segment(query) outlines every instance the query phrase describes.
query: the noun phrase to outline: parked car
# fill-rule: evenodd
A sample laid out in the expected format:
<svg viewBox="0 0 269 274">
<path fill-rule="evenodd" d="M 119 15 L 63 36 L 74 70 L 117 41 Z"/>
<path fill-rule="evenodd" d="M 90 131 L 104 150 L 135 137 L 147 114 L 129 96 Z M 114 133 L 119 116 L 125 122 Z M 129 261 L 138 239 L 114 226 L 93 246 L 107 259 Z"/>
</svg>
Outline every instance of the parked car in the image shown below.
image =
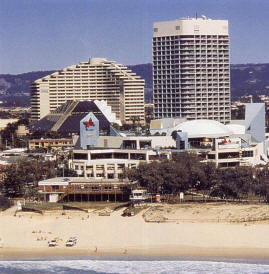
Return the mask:
<svg viewBox="0 0 269 274">
<path fill-rule="evenodd" d="M 58 241 L 56 239 L 52 239 L 52 240 L 48 242 L 48 246 L 50 247 L 54 247 L 58 245 Z"/>
<path fill-rule="evenodd" d="M 72 246 L 76 245 L 77 241 L 77 238 L 75 237 L 71 237 L 67 240 L 66 245 L 68 247 L 72 247 Z"/>
</svg>

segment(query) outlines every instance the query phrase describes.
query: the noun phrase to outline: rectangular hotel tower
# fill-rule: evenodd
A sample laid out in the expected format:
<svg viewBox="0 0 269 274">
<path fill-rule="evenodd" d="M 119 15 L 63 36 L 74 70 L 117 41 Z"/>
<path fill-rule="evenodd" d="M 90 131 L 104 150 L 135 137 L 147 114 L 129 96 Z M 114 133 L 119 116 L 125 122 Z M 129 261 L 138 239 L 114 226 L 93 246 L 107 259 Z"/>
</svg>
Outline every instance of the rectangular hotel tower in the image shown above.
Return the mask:
<svg viewBox="0 0 269 274">
<path fill-rule="evenodd" d="M 212 119 L 225 123 L 229 122 L 231 117 L 230 106 L 230 72 L 229 49 L 228 20 L 211 20 L 202 15 L 202 18 L 185 18 L 172 21 L 154 23 L 153 36 L 153 91 L 154 113 L 155 119 L 171 117 L 185 117 L 190 120 L 193 119 Z"/>
</svg>

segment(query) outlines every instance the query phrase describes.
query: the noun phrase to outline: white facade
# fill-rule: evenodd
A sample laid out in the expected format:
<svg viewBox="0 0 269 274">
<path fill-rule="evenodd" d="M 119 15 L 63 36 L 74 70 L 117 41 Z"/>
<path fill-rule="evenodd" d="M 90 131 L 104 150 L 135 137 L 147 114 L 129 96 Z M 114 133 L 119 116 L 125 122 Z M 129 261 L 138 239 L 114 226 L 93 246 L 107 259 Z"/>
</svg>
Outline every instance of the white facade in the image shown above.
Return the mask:
<svg viewBox="0 0 269 274">
<path fill-rule="evenodd" d="M 263 159 L 263 142 L 255 143 L 250 143 L 247 145 L 245 145 L 245 141 L 240 137 L 231 136 L 227 138 L 226 137 L 214 139 L 214 146 L 212 150 L 206 155 L 206 160 L 215 162 L 217 166 L 222 167 L 249 166 L 247 165 L 254 166 L 260 164 L 264 165 L 266 159 Z"/>
<path fill-rule="evenodd" d="M 245 165 L 250 165 L 252 166 L 260 164 L 264 165 L 268 161 L 263 151 L 264 147 L 264 142 L 255 140 L 251 134 L 242 133 L 245 127 L 241 125 L 233 125 L 233 126 L 221 124 L 220 122 L 211 120 L 193 120 L 191 121 L 187 121 L 180 124 L 173 128 L 168 129 L 168 134 L 176 130 L 183 137 L 179 137 L 177 147 L 181 150 L 187 149 L 189 151 L 198 152 L 204 161 L 211 161 L 220 167 L 233 167 Z"/>
<path fill-rule="evenodd" d="M 96 149 L 92 150 L 73 150 L 73 158 L 69 162 L 69 167 L 75 170 L 79 176 L 84 176 L 85 178 L 104 179 L 119 179 L 123 178 L 123 173 L 126 168 L 136 168 L 140 162 L 149 162 L 155 160 L 166 159 L 170 158 L 171 153 L 167 151 L 159 152 L 151 150 L 140 150 L 118 149 Z"/>
<path fill-rule="evenodd" d="M 229 49 L 228 21 L 224 20 L 213 20 L 204 18 L 185 18 L 172 21 L 154 23 L 153 44 L 153 91 L 154 113 L 155 119 L 174 117 L 185 117 L 188 119 L 211 119 L 226 123 L 230 121 L 230 72 Z"/>
<path fill-rule="evenodd" d="M 110 123 L 115 123 L 121 126 L 121 121 L 116 119 L 116 114 L 114 113 L 112 113 L 111 106 L 108 106 L 106 101 L 104 100 L 98 101 L 100 100 L 95 100 L 94 103 L 96 104 L 103 114 L 107 119 Z"/>
<path fill-rule="evenodd" d="M 112 112 L 116 114 L 116 118 L 123 123 L 132 123 L 132 117 L 137 117 L 141 124 L 145 123 L 144 106 L 144 80 L 142 79 L 126 67 L 103 58 L 92 58 L 87 62 L 82 62 L 78 65 L 74 65 L 37 80 L 31 84 L 31 116 L 34 121 L 39 120 L 66 102 L 71 101 L 105 100 L 110 107 Z"/>
<path fill-rule="evenodd" d="M 168 148 L 174 148 L 176 147 L 176 143 L 172 136 L 131 136 L 127 137 L 117 136 L 99 136 L 98 141 L 98 147 L 103 148 L 118 148 L 127 149 L 128 147 L 134 149 L 147 149 Z"/>
</svg>

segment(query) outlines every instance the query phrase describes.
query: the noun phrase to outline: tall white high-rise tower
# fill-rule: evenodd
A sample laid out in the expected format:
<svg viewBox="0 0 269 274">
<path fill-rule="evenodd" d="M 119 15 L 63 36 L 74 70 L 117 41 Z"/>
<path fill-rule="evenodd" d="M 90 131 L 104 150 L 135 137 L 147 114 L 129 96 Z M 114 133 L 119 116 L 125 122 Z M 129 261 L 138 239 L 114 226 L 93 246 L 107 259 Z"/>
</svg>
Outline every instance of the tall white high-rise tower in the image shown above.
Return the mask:
<svg viewBox="0 0 269 274">
<path fill-rule="evenodd" d="M 156 119 L 167 117 L 185 117 L 188 119 L 210 119 L 217 120 L 224 123 L 229 122 L 231 117 L 230 108 L 230 72 L 229 49 L 228 20 L 211 20 L 202 15 L 202 18 L 184 18 L 171 21 L 154 23 L 153 42 L 153 91 L 154 113 Z"/>
</svg>

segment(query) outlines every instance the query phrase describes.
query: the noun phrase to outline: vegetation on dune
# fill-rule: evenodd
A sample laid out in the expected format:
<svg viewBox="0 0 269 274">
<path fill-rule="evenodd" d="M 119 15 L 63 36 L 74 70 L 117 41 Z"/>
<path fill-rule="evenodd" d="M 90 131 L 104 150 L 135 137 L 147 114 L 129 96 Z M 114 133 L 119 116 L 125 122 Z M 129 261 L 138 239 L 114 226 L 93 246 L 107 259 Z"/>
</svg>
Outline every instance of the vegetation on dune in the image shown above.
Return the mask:
<svg viewBox="0 0 269 274">
<path fill-rule="evenodd" d="M 50 178 L 56 176 L 55 163 L 47 161 L 29 160 L 25 160 L 23 161 L 21 160 L 9 166 L 8 166 L 5 177 L 3 181 L 2 188 L 2 192 L 8 197 L 23 197 L 28 198 L 37 196 L 37 189 L 36 189 L 38 181 L 39 181 L 45 178 Z"/>
<path fill-rule="evenodd" d="M 0 189 L 3 194 L 7 197 L 13 198 L 18 197 L 23 197 L 27 199 L 33 199 L 37 198 L 37 187 L 39 181 L 55 177 L 64 175 L 67 177 L 77 176 L 76 172 L 70 169 L 65 165 L 60 169 L 56 161 L 44 161 L 33 159 L 27 160 L 21 160 L 9 166 L 5 172 L 5 177 L 2 184 L 0 184 Z"/>
<path fill-rule="evenodd" d="M 167 160 L 159 162 L 145 163 L 141 163 L 137 169 L 126 169 L 125 176 L 132 180 L 137 180 L 141 186 L 147 189 L 149 193 L 172 194 L 179 194 L 180 192 L 193 191 L 199 192 L 207 196 L 219 197 L 223 199 L 232 199 L 243 200 L 255 197 L 260 198 L 269 202 L 269 170 L 267 166 L 254 168 L 247 166 L 241 166 L 234 168 L 228 168 L 224 169 L 218 168 L 212 163 L 205 163 L 201 162 L 197 154 L 185 153 L 175 154 L 171 161 Z"/>
<path fill-rule="evenodd" d="M 12 205 L 9 199 L 5 197 L 0 195 L 0 211 L 3 210 L 4 210 L 8 208 Z"/>
<path fill-rule="evenodd" d="M 139 182 L 140 186 L 147 189 L 149 193 L 156 194 L 168 194 L 177 195 L 181 192 L 190 193 L 197 193 L 201 194 L 205 197 L 218 197 L 222 199 L 248 200 L 257 199 L 269 202 L 269 168 L 266 166 L 253 168 L 249 166 L 240 166 L 233 168 L 217 168 L 214 163 L 206 163 L 202 162 L 198 155 L 193 153 L 182 152 L 174 154 L 172 160 L 154 161 L 150 163 L 140 163 L 137 169 L 126 169 L 125 174 L 130 180 Z M 21 160 L 7 168 L 5 177 L 0 185 L 0 190 L 3 195 L 10 198 L 21 197 L 32 200 L 38 197 L 37 189 L 38 181 L 59 176 L 73 177 L 78 175 L 72 170 L 68 169 L 67 163 L 60 159 L 57 161 L 42 161 L 34 159 Z M 59 169 L 59 163 L 64 164 Z"/>
<path fill-rule="evenodd" d="M 79 202 L 61 203 L 56 203 L 44 202 L 42 203 L 26 203 L 25 208 L 44 211 L 63 210 L 63 206 L 69 206 L 74 208 L 75 207 L 85 209 L 93 209 L 97 210 L 107 208 L 114 210 L 123 206 L 127 206 L 127 204 L 118 202 L 117 203 L 97 202 L 82 202 L 84 203 Z"/>
</svg>

